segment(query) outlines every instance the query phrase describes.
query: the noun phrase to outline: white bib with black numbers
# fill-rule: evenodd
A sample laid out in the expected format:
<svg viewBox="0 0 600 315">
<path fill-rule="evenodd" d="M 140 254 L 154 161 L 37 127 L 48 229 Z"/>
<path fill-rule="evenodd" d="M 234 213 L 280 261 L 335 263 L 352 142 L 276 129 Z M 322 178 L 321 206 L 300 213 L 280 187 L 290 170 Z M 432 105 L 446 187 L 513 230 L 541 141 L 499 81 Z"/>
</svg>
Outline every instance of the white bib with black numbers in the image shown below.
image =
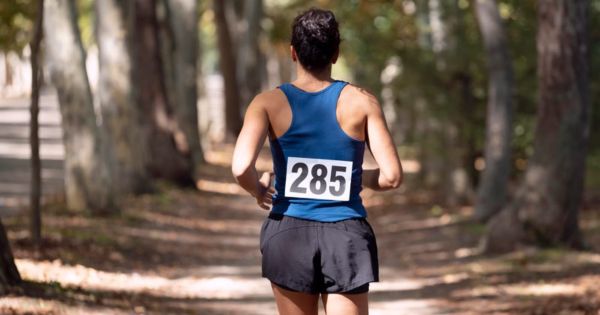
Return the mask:
<svg viewBox="0 0 600 315">
<path fill-rule="evenodd" d="M 352 166 L 352 161 L 288 157 L 286 174 L 285 193 L 285 197 L 292 197 L 329 200 L 348 201 L 350 194 Z"/>
</svg>

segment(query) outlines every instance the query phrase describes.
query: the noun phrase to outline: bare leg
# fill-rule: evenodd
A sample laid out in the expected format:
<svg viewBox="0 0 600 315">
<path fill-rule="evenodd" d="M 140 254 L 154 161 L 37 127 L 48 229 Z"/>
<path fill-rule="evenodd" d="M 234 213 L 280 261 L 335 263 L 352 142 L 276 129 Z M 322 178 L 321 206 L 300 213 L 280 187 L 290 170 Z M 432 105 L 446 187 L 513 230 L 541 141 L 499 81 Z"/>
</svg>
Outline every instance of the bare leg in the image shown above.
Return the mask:
<svg viewBox="0 0 600 315">
<path fill-rule="evenodd" d="M 342 293 L 338 294 L 322 294 L 322 298 L 325 309 L 327 315 L 368 315 L 368 292 L 355 294 L 346 294 Z"/>
<path fill-rule="evenodd" d="M 278 309 L 279 315 L 318 315 L 318 294 L 311 294 L 292 291 L 283 288 L 271 282 L 272 287 Z"/>
</svg>

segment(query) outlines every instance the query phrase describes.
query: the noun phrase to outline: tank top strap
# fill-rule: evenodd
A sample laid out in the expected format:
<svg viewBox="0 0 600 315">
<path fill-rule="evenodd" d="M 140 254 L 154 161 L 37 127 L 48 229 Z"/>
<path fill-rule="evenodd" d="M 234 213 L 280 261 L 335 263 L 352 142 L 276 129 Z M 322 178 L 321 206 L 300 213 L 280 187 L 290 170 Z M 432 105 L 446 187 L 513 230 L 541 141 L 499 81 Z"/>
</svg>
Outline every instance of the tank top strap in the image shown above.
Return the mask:
<svg viewBox="0 0 600 315">
<path fill-rule="evenodd" d="M 327 106 L 331 106 L 331 108 L 329 108 L 333 110 L 334 118 L 337 106 L 338 101 L 341 94 L 341 92 L 348 83 L 348 82 L 343 81 L 339 80 L 335 80 L 332 84 L 333 85 L 329 91 L 328 90 L 327 101 Z"/>
<path fill-rule="evenodd" d="M 320 101 L 326 100 L 325 101 L 327 104 L 325 106 L 329 105 L 329 106 L 333 105 L 335 109 L 336 105 L 342 90 L 349 83 L 345 81 L 339 80 L 334 80 L 330 85 L 319 91 L 315 92 L 308 92 L 301 89 L 297 87 L 290 83 L 284 83 L 278 86 L 277 86 L 286 96 L 291 107 L 293 112 L 295 106 L 298 101 L 306 102 L 310 99 L 313 99 L 317 96 L 325 97 L 324 99 L 320 97 Z"/>
<path fill-rule="evenodd" d="M 330 137 L 334 136 L 321 127 L 326 126 L 334 126 L 338 125 L 336 114 L 337 103 L 342 90 L 349 82 L 335 80 L 330 85 L 319 91 L 313 92 L 307 92 L 297 87 L 290 83 L 284 83 L 277 87 L 286 95 L 292 114 L 292 121 L 289 130 L 291 131 L 306 132 L 313 129 L 310 133 L 314 136 L 323 137 L 323 136 Z"/>
<path fill-rule="evenodd" d="M 348 83 L 348 82 L 337 80 L 332 83 L 331 85 L 323 96 L 322 103 L 319 105 L 324 107 L 323 119 L 326 119 L 327 124 L 330 126 L 338 125 L 337 117 L 336 113 L 338 102 L 341 92 Z"/>
<path fill-rule="evenodd" d="M 298 89 L 290 83 L 283 83 L 276 88 L 278 88 L 283 92 L 287 99 L 292 113 L 296 112 L 295 111 L 296 104 L 298 99 L 301 95 L 298 93 L 302 91 Z"/>
</svg>

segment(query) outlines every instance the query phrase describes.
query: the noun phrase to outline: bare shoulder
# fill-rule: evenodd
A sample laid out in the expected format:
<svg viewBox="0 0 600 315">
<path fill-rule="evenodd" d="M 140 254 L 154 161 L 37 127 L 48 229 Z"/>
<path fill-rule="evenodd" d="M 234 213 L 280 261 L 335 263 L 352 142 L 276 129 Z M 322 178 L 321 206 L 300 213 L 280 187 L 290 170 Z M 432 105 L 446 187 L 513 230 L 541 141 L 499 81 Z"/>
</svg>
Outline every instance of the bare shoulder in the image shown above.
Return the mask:
<svg viewBox="0 0 600 315">
<path fill-rule="evenodd" d="M 250 105 L 251 106 L 267 110 L 271 109 L 276 106 L 287 101 L 285 94 L 278 88 L 275 88 L 270 90 L 264 91 L 255 96 Z"/>
<path fill-rule="evenodd" d="M 361 113 L 367 115 L 372 113 L 381 111 L 381 107 L 377 98 L 371 93 L 365 89 L 359 86 L 352 84 L 348 84 L 342 91 L 340 95 L 340 103 L 344 103 L 344 106 L 348 106 L 350 110 L 357 113 Z"/>
</svg>

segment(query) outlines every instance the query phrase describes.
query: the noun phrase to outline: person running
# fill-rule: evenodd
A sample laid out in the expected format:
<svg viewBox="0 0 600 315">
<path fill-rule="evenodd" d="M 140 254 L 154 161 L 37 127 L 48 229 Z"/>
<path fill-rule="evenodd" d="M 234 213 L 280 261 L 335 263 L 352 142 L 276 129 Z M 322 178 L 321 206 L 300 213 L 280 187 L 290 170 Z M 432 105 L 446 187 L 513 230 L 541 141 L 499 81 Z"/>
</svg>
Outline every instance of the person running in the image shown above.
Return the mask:
<svg viewBox="0 0 600 315">
<path fill-rule="evenodd" d="M 403 174 L 400 162 L 380 105 L 375 97 L 359 87 L 331 77 L 331 68 L 338 58 L 340 38 L 337 21 L 331 11 L 312 8 L 298 15 L 292 24 L 291 57 L 296 64 L 297 77 L 294 81 L 257 95 L 247 108 L 242 129 L 237 140 L 233 154 L 232 171 L 238 183 L 255 198 L 260 207 L 270 211 L 260 230 L 260 249 L 262 256 L 262 276 L 270 280 L 279 313 L 287 315 L 318 315 L 318 301 L 321 296 L 327 315 L 368 314 L 368 300 L 369 282 L 379 282 L 379 270 L 376 238 L 359 194 L 363 186 L 379 191 L 396 188 L 402 183 Z M 255 167 L 256 159 L 268 135 L 275 173 L 267 172 L 259 176 Z M 362 170 L 365 145 L 369 147 L 379 168 Z M 270 184 L 274 174 L 274 185 Z"/>
</svg>

